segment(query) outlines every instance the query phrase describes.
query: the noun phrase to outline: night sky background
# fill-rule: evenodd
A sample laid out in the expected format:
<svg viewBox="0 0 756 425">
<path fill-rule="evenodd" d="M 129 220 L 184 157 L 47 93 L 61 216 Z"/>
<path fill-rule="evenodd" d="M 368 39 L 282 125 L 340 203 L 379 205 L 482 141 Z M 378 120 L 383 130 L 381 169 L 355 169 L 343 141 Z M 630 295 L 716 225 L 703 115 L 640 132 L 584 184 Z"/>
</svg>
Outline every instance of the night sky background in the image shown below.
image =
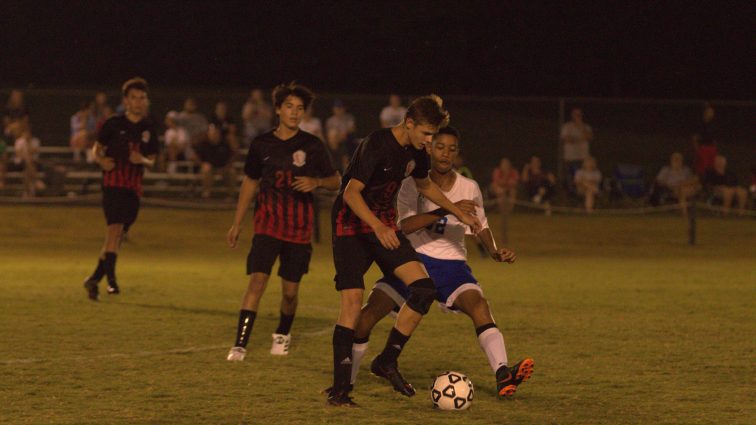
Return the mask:
<svg viewBox="0 0 756 425">
<path fill-rule="evenodd" d="M 447 94 L 513 96 L 568 96 L 754 99 L 756 8 L 753 2 L 668 2 L 646 1 L 624 2 L 466 2 L 257 2 L 49 1 L 0 1 L 0 87 L 118 86 L 124 79 L 137 74 L 146 77 L 154 86 L 233 87 L 270 86 L 293 78 L 323 91 L 369 93 L 421 93 L 432 91 Z"/>
</svg>

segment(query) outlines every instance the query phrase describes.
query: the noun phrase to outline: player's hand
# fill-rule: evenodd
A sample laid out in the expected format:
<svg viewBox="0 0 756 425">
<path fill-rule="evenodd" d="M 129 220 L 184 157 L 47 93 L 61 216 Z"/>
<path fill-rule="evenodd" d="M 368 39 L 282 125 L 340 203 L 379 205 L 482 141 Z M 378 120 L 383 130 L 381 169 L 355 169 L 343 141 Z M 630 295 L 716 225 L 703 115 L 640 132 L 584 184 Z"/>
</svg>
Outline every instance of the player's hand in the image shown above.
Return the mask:
<svg viewBox="0 0 756 425">
<path fill-rule="evenodd" d="M 144 156 L 140 153 L 136 151 L 131 151 L 129 157 L 129 161 L 132 163 L 137 165 L 144 164 Z"/>
<path fill-rule="evenodd" d="M 109 157 L 101 157 L 98 161 L 101 167 L 104 171 L 110 171 L 115 168 L 115 162 L 113 158 Z"/>
<path fill-rule="evenodd" d="M 472 200 L 461 200 L 456 202 L 455 201 L 455 205 L 461 209 L 464 213 L 472 215 L 475 215 L 476 209 L 476 205 L 474 201 Z"/>
<path fill-rule="evenodd" d="M 236 248 L 237 246 L 239 236 L 241 229 L 240 227 L 236 225 L 232 225 L 227 234 L 227 238 L 226 240 L 230 248 Z"/>
<path fill-rule="evenodd" d="M 471 230 L 473 234 L 478 234 L 482 230 L 482 226 L 480 222 L 476 216 L 466 214 L 462 214 L 462 216 L 457 218 L 465 224 L 470 226 Z"/>
<path fill-rule="evenodd" d="M 400 243 L 395 231 L 391 228 L 383 224 L 379 224 L 381 225 L 375 227 L 374 230 L 376 236 L 384 248 L 391 250 L 399 249 Z"/>
<path fill-rule="evenodd" d="M 303 176 L 296 176 L 293 185 L 292 183 L 292 188 L 298 191 L 303 192 L 310 192 L 318 187 L 318 181 L 319 179 L 311 177 Z"/>
<path fill-rule="evenodd" d="M 497 262 L 514 263 L 516 259 L 516 256 L 514 252 L 508 249 L 504 248 L 500 248 L 490 256 Z"/>
</svg>

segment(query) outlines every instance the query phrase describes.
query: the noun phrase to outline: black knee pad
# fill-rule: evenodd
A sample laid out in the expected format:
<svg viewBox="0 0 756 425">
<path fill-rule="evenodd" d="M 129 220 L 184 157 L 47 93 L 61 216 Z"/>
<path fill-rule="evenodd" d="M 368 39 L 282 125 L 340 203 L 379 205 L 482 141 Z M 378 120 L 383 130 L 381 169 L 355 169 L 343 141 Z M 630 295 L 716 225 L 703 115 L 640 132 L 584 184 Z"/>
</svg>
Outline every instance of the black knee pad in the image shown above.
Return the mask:
<svg viewBox="0 0 756 425">
<path fill-rule="evenodd" d="M 437 294 L 433 281 L 429 278 L 424 278 L 416 281 L 409 285 L 410 294 L 406 302 L 407 306 L 413 310 L 423 315 L 427 314 Z"/>
</svg>

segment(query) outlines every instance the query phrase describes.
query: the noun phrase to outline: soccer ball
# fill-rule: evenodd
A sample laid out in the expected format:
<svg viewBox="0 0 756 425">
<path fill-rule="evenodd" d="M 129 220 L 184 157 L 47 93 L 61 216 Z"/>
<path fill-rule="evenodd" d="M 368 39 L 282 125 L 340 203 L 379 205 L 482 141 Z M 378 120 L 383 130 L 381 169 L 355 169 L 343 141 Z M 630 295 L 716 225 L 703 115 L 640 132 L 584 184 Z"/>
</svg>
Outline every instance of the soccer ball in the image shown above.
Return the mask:
<svg viewBox="0 0 756 425">
<path fill-rule="evenodd" d="M 435 378 L 431 388 L 431 399 L 435 407 L 444 410 L 464 410 L 469 408 L 472 403 L 474 391 L 473 384 L 465 374 L 452 371 L 448 371 L 439 375 Z"/>
</svg>

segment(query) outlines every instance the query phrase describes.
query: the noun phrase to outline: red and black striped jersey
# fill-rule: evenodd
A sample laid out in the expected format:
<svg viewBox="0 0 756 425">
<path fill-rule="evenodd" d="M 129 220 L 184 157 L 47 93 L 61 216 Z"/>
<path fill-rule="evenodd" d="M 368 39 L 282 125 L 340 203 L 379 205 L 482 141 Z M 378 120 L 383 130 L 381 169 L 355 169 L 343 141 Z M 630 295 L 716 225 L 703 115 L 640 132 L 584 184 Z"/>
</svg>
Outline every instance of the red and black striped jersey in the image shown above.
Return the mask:
<svg viewBox="0 0 756 425">
<path fill-rule="evenodd" d="M 257 137 L 251 142 L 244 169 L 246 175 L 252 179 L 259 180 L 259 189 L 256 199 L 254 218 L 255 232 L 293 243 L 310 243 L 313 225 L 313 194 L 293 190 L 292 185 L 298 176 L 321 178 L 329 177 L 337 173 L 332 166 L 330 158 L 322 141 L 309 133 L 300 130 L 292 137 L 286 140 L 281 140 L 270 131 Z"/>
<path fill-rule="evenodd" d="M 369 233 L 373 232 L 369 225 L 360 219 L 343 200 L 343 194 L 347 184 L 353 178 L 366 185 L 361 193 L 369 208 L 382 223 L 396 230 L 396 196 L 403 179 L 409 176 L 419 179 L 427 178 L 430 167 L 430 159 L 425 149 L 415 149 L 410 145 L 402 147 L 392 132 L 390 127 L 372 132 L 357 148 L 343 176 L 341 188 L 333 206 L 332 215 L 332 228 L 335 236 L 344 236 Z"/>
<path fill-rule="evenodd" d="M 115 167 L 109 171 L 103 171 L 103 187 L 115 187 L 133 190 L 138 196 L 142 196 L 142 181 L 144 170 L 144 166 L 140 164 L 134 164 L 129 161 L 130 151 L 136 151 L 145 156 L 157 154 L 159 150 L 157 129 L 153 120 L 147 117 L 135 123 L 127 119 L 125 115 L 119 115 L 109 118 L 103 125 L 98 136 L 98 141 L 104 148 L 104 155 L 114 159 Z"/>
</svg>

